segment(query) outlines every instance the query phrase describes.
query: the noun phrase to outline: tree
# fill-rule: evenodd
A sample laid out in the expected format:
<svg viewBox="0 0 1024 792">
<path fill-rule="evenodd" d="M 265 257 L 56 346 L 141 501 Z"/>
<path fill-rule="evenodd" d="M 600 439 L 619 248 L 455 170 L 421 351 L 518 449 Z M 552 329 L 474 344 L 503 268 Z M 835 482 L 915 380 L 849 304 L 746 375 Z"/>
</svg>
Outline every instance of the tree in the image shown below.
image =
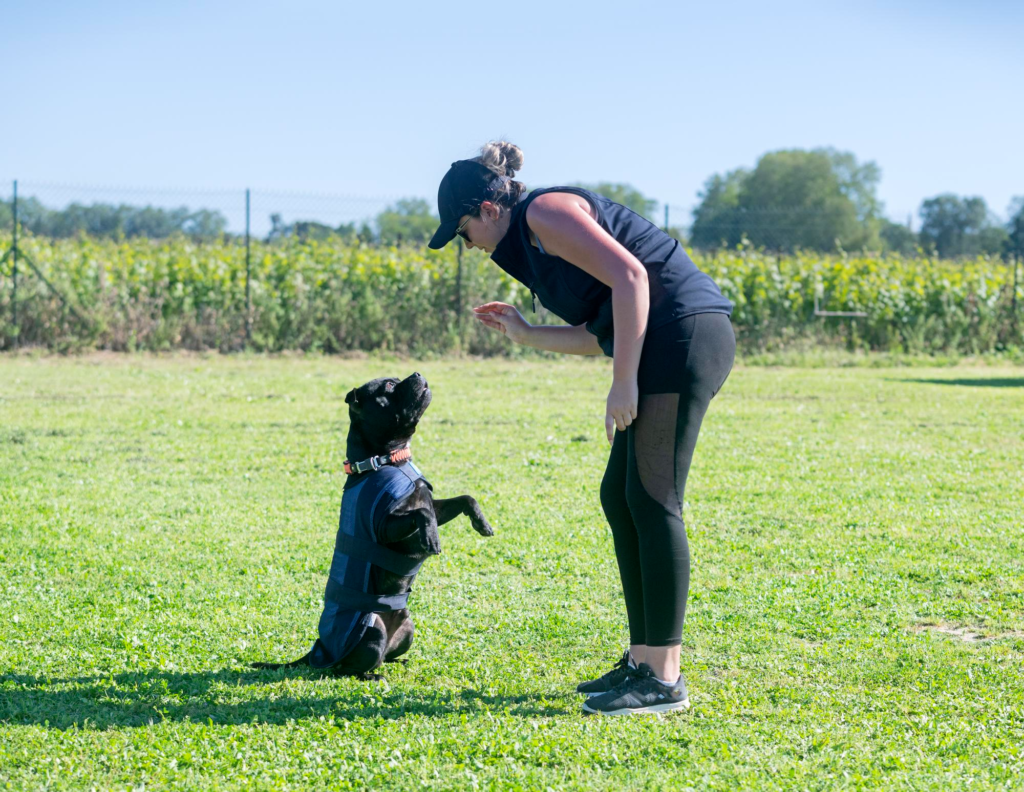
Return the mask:
<svg viewBox="0 0 1024 792">
<path fill-rule="evenodd" d="M 904 225 L 892 222 L 883 218 L 880 222 L 879 233 L 882 244 L 882 249 L 887 252 L 897 253 L 903 255 L 912 255 L 916 252 L 918 244 L 918 237 L 911 229 Z"/>
<path fill-rule="evenodd" d="M 161 238 L 180 233 L 199 239 L 213 238 L 223 234 L 227 226 L 227 220 L 220 212 L 204 209 L 193 212 L 186 207 L 167 209 L 149 206 L 143 207 L 97 203 L 89 205 L 73 203 L 61 210 L 50 210 L 34 198 L 18 198 L 19 225 L 36 235 L 58 238 L 68 238 L 81 234 L 109 238 L 123 236 Z M 12 208 L 9 202 L 0 205 L 0 223 L 10 228 Z"/>
<path fill-rule="evenodd" d="M 694 211 L 694 221 L 691 228 L 690 241 L 691 245 L 698 248 L 711 248 L 721 246 L 734 247 L 740 243 L 743 235 L 743 224 L 740 215 L 740 197 L 744 183 L 749 176 L 749 171 L 742 169 L 736 169 L 722 176 L 715 174 L 705 182 L 704 189 L 699 195 L 701 202 Z"/>
<path fill-rule="evenodd" d="M 286 237 L 292 233 L 292 227 L 282 221 L 282 217 L 280 213 L 272 213 L 270 216 L 271 228 L 268 233 L 267 240 L 269 242 Z"/>
<path fill-rule="evenodd" d="M 293 226 L 295 235 L 302 241 L 313 240 L 323 241 L 337 235 L 336 230 L 329 225 L 314 221 L 297 221 Z"/>
<path fill-rule="evenodd" d="M 576 183 L 570 186 L 583 188 L 623 205 L 652 222 L 656 222 L 655 213 L 658 202 L 643 195 L 640 191 L 628 184 L 622 183 L 614 183 L 600 182 L 591 184 L 581 183 Z"/>
<path fill-rule="evenodd" d="M 48 211 L 33 230 L 39 234 L 59 238 L 67 238 L 82 233 L 93 236 L 106 237 L 115 237 L 125 232 L 125 227 L 132 213 L 132 208 L 126 205 L 116 206 L 108 204 L 94 204 L 89 206 L 73 202 L 63 210 Z"/>
<path fill-rule="evenodd" d="M 962 197 L 952 194 L 943 194 L 922 202 L 919 213 L 923 221 L 920 236 L 923 245 L 941 257 L 973 256 L 980 254 L 992 255 L 1001 253 L 1010 237 L 1009 233 L 991 222 L 986 203 L 982 197 Z"/>
<path fill-rule="evenodd" d="M 204 209 L 200 209 L 190 214 L 184 223 L 182 229 L 185 233 L 194 238 L 205 239 L 210 239 L 218 237 L 225 233 L 227 226 L 227 220 L 220 212 Z"/>
<path fill-rule="evenodd" d="M 707 181 L 694 217 L 691 240 L 695 247 L 708 247 L 720 244 L 737 245 L 744 237 L 756 246 L 777 250 L 811 249 L 829 251 L 839 246 L 847 250 L 881 246 L 879 234 L 881 205 L 875 193 L 881 172 L 874 162 L 859 164 L 853 154 L 826 148 L 811 151 L 787 150 L 767 153 L 759 159 L 753 171 L 738 169 L 721 176 L 715 174 Z"/>
<path fill-rule="evenodd" d="M 855 203 L 842 192 L 840 180 L 833 168 L 832 158 L 822 150 L 809 152 L 795 150 L 770 153 L 763 156 L 745 183 L 740 198 L 748 237 L 753 244 L 781 250 L 807 249 L 832 250 L 839 244 L 846 248 L 855 247 L 860 231 Z"/>
<path fill-rule="evenodd" d="M 860 222 L 867 222 L 881 215 L 882 205 L 875 192 L 881 177 L 881 170 L 877 164 L 871 161 L 859 165 L 854 155 L 848 152 L 839 152 L 831 148 L 820 150 L 830 158 L 833 170 L 838 178 L 840 191 L 854 203 Z"/>
<path fill-rule="evenodd" d="M 1010 244 L 1009 234 L 1005 228 L 995 224 L 991 224 L 981 230 L 972 242 L 972 255 L 1001 256 L 1005 254 L 1009 248 Z"/>
<path fill-rule="evenodd" d="M 23 198 L 19 196 L 18 205 L 19 225 L 37 234 L 36 229 L 43 221 L 48 211 L 36 198 L 32 197 Z M 13 225 L 13 198 L 12 201 L 0 201 L 0 228 L 4 231 L 10 231 Z"/>
<path fill-rule="evenodd" d="M 362 229 L 357 230 L 355 223 L 342 223 L 335 227 L 316 221 L 308 221 L 298 220 L 290 224 L 284 222 L 280 213 L 272 213 L 270 216 L 271 228 L 267 236 L 267 241 L 271 242 L 293 236 L 304 242 L 308 240 L 315 240 L 320 241 L 336 237 L 340 237 L 348 241 L 372 241 L 373 234 L 364 223 Z"/>
<path fill-rule="evenodd" d="M 438 227 L 439 219 L 431 210 L 427 200 L 416 198 L 406 198 L 398 201 L 377 216 L 376 220 L 380 241 L 386 244 L 393 244 L 399 241 L 417 243 L 422 243 L 429 240 Z"/>
</svg>

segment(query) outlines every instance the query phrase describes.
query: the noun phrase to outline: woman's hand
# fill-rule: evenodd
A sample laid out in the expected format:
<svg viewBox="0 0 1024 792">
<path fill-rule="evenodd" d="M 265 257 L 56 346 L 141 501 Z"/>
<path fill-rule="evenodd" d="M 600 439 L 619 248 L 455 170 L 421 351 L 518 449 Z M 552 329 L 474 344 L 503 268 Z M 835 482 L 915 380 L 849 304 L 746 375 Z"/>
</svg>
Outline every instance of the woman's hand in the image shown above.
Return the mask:
<svg viewBox="0 0 1024 792">
<path fill-rule="evenodd" d="M 607 437 L 610 444 L 614 441 L 614 430 L 624 431 L 637 418 L 638 402 L 638 387 L 635 377 L 628 380 L 614 380 L 607 399 L 606 416 L 605 421 Z"/>
<path fill-rule="evenodd" d="M 503 333 L 511 340 L 516 343 L 524 343 L 527 334 L 532 327 L 514 306 L 500 302 L 490 302 L 472 309 L 477 319 L 484 324 Z"/>
</svg>

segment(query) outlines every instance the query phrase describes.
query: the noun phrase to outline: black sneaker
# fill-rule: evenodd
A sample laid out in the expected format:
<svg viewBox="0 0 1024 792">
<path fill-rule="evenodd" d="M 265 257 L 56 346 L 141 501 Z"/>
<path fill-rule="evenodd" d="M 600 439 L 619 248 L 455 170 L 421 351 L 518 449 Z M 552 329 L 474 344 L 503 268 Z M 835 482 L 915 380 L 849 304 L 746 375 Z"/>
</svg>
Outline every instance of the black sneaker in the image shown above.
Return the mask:
<svg viewBox="0 0 1024 792">
<path fill-rule="evenodd" d="M 581 683 L 577 687 L 576 691 L 589 697 L 606 693 L 610 691 L 623 682 L 631 672 L 635 671 L 634 667 L 630 665 L 630 656 L 628 648 L 623 654 L 621 659 L 615 664 L 611 670 L 597 679 Z"/>
<path fill-rule="evenodd" d="M 658 680 L 650 667 L 645 663 L 641 663 L 638 669 L 632 671 L 622 683 L 607 693 L 588 699 L 583 705 L 583 712 L 590 714 L 615 715 L 650 713 L 660 713 L 689 708 L 689 702 L 685 682 L 681 674 L 677 682 L 671 685 L 667 685 Z"/>
</svg>

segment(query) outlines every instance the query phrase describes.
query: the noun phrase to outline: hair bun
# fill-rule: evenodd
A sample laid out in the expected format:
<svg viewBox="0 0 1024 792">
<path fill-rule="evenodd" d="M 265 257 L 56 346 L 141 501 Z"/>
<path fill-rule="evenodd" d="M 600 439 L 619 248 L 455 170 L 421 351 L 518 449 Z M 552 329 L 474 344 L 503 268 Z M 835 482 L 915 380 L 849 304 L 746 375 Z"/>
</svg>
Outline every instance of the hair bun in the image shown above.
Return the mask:
<svg viewBox="0 0 1024 792">
<path fill-rule="evenodd" d="M 516 145 L 506 141 L 493 141 L 483 145 L 478 161 L 485 165 L 498 175 L 514 177 L 516 172 L 522 168 L 524 159 L 521 149 Z"/>
</svg>

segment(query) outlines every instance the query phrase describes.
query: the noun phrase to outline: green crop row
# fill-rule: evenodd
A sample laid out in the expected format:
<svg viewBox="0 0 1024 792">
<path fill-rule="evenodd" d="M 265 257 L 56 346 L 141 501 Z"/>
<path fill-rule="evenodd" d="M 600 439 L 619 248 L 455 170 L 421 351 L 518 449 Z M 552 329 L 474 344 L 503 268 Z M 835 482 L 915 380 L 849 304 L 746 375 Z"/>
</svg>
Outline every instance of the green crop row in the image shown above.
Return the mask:
<svg viewBox="0 0 1024 792">
<path fill-rule="evenodd" d="M 459 257 L 453 245 L 442 251 L 360 245 L 333 239 L 253 242 L 250 259 L 250 294 L 246 296 L 246 249 L 238 242 L 196 243 L 186 239 L 109 241 L 86 238 L 59 240 L 31 238 L 19 241 L 23 252 L 67 302 L 66 306 L 22 260 L 16 302 L 10 259 L 0 271 L 0 348 L 27 344 L 52 349 L 164 350 L 173 348 L 235 350 L 248 344 L 257 351 L 316 350 L 327 352 L 386 350 L 409 353 L 517 354 L 501 336 L 478 325 L 468 309 L 483 301 L 500 300 L 519 305 L 530 321 L 555 322 L 542 309 L 533 317 L 528 291 L 476 250 Z M 733 319 L 742 350 L 772 352 L 808 340 L 856 348 L 915 353 L 989 353 L 1024 346 L 1024 337 L 1014 309 L 1024 314 L 1024 271 L 1014 300 L 1014 267 L 994 257 L 960 261 L 882 256 L 800 254 L 778 257 L 749 249 L 695 258 L 735 305 Z M 815 295 L 821 310 L 865 312 L 864 319 L 815 316 Z"/>
</svg>

